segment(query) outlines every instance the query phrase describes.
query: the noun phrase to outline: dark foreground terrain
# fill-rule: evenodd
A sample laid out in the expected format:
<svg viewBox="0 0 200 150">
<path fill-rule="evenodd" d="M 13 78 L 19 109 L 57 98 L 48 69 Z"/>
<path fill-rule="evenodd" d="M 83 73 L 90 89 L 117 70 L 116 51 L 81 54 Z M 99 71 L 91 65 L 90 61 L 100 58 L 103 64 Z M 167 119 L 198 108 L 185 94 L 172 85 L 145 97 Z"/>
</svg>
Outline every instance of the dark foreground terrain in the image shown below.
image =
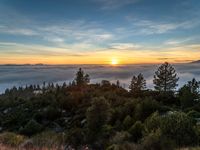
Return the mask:
<svg viewBox="0 0 200 150">
<path fill-rule="evenodd" d="M 44 83 L 43 86 L 36 85 L 32 85 L 25 87 L 7 89 L 4 94 L 0 95 L 0 150 L 13 149 L 84 149 L 101 150 L 105 149 L 110 150 L 170 150 L 188 147 L 198 147 L 200 140 L 200 117 L 199 82 L 193 79 L 177 90 L 176 89 L 178 78 L 174 69 L 170 64 L 166 63 L 159 67 L 155 74 L 154 80 L 155 90 L 146 89 L 146 82 L 142 74 L 133 77 L 130 83 L 130 91 L 122 88 L 119 81 L 113 85 L 108 80 L 104 80 L 100 83 L 96 84 L 89 84 L 91 78 L 80 69 L 77 73 L 74 80 L 68 85 L 64 83 L 62 86 L 58 85 Z"/>
</svg>

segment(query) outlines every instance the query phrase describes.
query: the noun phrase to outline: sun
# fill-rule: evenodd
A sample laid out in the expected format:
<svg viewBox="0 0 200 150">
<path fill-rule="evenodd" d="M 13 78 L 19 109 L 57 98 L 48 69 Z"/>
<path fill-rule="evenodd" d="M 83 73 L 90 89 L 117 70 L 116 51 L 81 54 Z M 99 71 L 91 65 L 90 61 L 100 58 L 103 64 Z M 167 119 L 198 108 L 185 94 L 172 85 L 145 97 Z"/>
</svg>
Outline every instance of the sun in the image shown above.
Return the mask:
<svg viewBox="0 0 200 150">
<path fill-rule="evenodd" d="M 111 65 L 115 65 L 119 64 L 119 63 L 118 59 L 114 58 L 112 58 L 111 61 Z"/>
</svg>

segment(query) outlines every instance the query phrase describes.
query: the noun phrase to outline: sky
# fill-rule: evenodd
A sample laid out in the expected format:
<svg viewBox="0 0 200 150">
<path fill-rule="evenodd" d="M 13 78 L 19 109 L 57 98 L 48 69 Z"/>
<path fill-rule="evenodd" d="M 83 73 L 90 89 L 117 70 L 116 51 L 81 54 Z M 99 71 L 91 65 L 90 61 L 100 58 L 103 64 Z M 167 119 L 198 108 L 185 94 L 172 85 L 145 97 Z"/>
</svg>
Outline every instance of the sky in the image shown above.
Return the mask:
<svg viewBox="0 0 200 150">
<path fill-rule="evenodd" d="M 200 59 L 200 0 L 106 0 L 0 0 L 0 64 L 35 64 L 39 63 L 48 64 L 110 64 L 113 62 L 120 64 L 159 63 L 166 61 L 174 63 L 183 63 Z"/>
</svg>

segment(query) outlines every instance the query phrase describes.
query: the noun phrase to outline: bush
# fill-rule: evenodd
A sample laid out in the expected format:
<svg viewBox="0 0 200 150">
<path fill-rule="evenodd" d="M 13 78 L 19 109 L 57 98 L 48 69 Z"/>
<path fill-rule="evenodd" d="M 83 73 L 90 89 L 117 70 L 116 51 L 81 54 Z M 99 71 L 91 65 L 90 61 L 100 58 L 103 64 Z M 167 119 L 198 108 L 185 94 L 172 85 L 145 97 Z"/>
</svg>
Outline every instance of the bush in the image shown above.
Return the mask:
<svg viewBox="0 0 200 150">
<path fill-rule="evenodd" d="M 105 98 L 103 97 L 99 97 L 101 98 L 96 98 L 92 101 L 92 105 L 87 109 L 87 113 L 86 114 L 88 127 L 90 131 L 96 133 L 100 132 L 101 129 L 103 125 L 105 125 L 108 121 L 110 117 L 110 111 L 109 106 Z"/>
<path fill-rule="evenodd" d="M 145 120 L 145 124 L 146 130 L 148 133 L 152 133 L 150 132 L 157 130 L 160 126 L 161 122 L 161 118 L 158 112 L 153 113 L 150 117 L 149 117 Z"/>
<path fill-rule="evenodd" d="M 60 118 L 58 117 L 62 114 L 58 111 L 58 109 L 52 106 L 48 106 L 45 110 L 44 113 L 44 117 L 50 120 L 54 120 L 58 118 Z"/>
<path fill-rule="evenodd" d="M 143 121 L 148 117 L 154 112 L 158 110 L 159 108 L 159 103 L 156 101 L 152 99 L 147 98 L 146 97 L 143 101 L 138 104 L 137 104 L 135 112 L 135 116 L 137 120 L 139 120 Z"/>
<path fill-rule="evenodd" d="M 128 132 L 124 131 L 120 131 L 122 132 L 117 132 L 111 139 L 111 143 L 114 144 L 119 144 L 129 140 L 131 136 Z"/>
<path fill-rule="evenodd" d="M 127 115 L 123 122 L 123 127 L 125 130 L 129 128 L 130 128 L 130 127 L 133 123 L 133 122 L 132 118 L 128 115 L 128 117 Z"/>
<path fill-rule="evenodd" d="M 130 143 L 126 142 L 122 144 L 114 144 L 108 147 L 106 150 L 141 150 L 139 145 L 135 145 L 134 143 Z"/>
<path fill-rule="evenodd" d="M 171 140 L 166 138 L 163 136 L 162 135 L 161 130 L 160 129 L 156 130 L 157 131 L 151 133 L 145 137 L 144 138 L 142 142 L 142 150 L 172 150 L 174 149 L 174 145 L 172 141 Z"/>
<path fill-rule="evenodd" d="M 195 119 L 196 118 L 200 118 L 200 112 L 194 111 L 196 110 L 192 110 L 190 111 L 186 114 L 190 117 L 191 117 Z"/>
<path fill-rule="evenodd" d="M 32 137 L 32 139 L 34 146 L 39 147 L 43 147 L 52 148 L 59 147 L 65 144 L 64 143 L 65 138 L 63 134 L 56 133 L 52 131 L 46 131 L 44 132 L 43 132 Z"/>
<path fill-rule="evenodd" d="M 36 134 L 41 131 L 42 131 L 43 128 L 41 124 L 40 124 L 34 120 L 33 119 L 29 121 L 24 127 L 25 128 L 21 128 L 20 131 L 22 133 L 26 135 L 30 136 L 34 134 Z"/>
<path fill-rule="evenodd" d="M 137 121 L 129 130 L 129 132 L 131 135 L 133 141 L 136 142 L 137 142 L 142 138 L 143 134 L 144 127 L 142 123 L 139 121 Z"/>
<path fill-rule="evenodd" d="M 85 135 L 82 129 L 80 128 L 74 128 L 70 130 L 67 134 L 66 138 L 66 142 L 69 143 L 69 144 L 75 146 L 73 147 L 77 147 L 81 145 L 85 142 Z"/>
<path fill-rule="evenodd" d="M 184 113 L 180 112 L 173 112 L 173 113 L 164 117 L 163 118 L 161 124 L 161 130 L 164 135 L 170 139 L 171 139 L 176 142 L 177 145 L 180 146 L 190 145 L 197 144 L 197 135 L 194 129 L 194 121 Z"/>
<path fill-rule="evenodd" d="M 19 145 L 25 141 L 26 137 L 24 136 L 9 132 L 4 132 L 6 133 L 2 133 L 0 136 L 0 143 L 10 146 L 14 147 L 18 147 Z"/>
</svg>

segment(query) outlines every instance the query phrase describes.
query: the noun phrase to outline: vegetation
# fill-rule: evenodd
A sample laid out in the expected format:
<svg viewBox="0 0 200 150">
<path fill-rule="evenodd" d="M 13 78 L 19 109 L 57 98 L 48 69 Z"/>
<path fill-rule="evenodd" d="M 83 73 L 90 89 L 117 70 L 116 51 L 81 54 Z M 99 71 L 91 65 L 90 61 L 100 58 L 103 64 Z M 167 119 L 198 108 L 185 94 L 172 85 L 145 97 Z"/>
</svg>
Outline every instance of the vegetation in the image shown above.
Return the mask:
<svg viewBox="0 0 200 150">
<path fill-rule="evenodd" d="M 25 148 L 40 149 L 44 148 L 49 149 L 85 149 L 100 150 L 104 149 L 111 150 L 127 150 L 131 149 L 138 150 L 170 150 L 189 147 L 198 147 L 200 140 L 200 128 L 199 124 L 200 116 L 199 87 L 200 83 L 193 79 L 175 92 L 175 88 L 177 85 L 178 78 L 174 68 L 169 63 L 163 63 L 156 72 L 154 78 L 155 90 L 146 89 L 146 82 L 142 74 L 133 77 L 130 86 L 130 91 L 122 88 L 119 81 L 114 84 L 104 79 L 100 84 L 89 84 L 90 80 L 89 76 L 80 68 L 77 73 L 74 80 L 69 84 L 64 83 L 63 85 L 48 84 L 44 83 L 43 86 L 33 85 L 17 88 L 7 89 L 4 94 L 0 95 L 0 148 L 4 146 L 21 149 Z"/>
</svg>

